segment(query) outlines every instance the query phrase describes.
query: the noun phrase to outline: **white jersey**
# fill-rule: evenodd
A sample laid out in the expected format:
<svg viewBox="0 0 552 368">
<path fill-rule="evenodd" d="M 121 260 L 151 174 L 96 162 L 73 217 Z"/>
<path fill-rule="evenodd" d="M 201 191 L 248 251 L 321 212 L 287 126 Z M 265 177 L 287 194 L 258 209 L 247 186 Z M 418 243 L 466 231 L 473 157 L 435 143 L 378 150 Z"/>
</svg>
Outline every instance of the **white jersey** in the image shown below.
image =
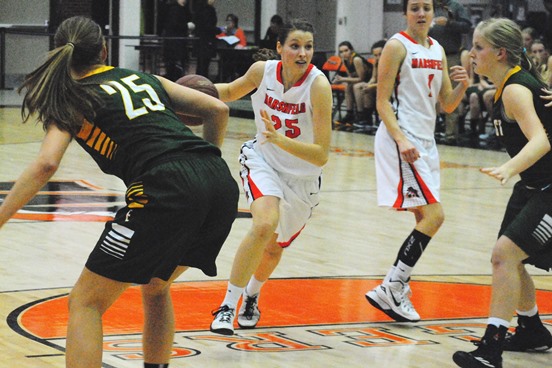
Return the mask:
<svg viewBox="0 0 552 368">
<path fill-rule="evenodd" d="M 432 38 L 428 37 L 430 47 L 427 48 L 417 42 L 404 32 L 396 33 L 391 39 L 399 40 L 406 49 L 406 57 L 401 66 L 393 94 L 393 106 L 395 110 L 400 128 L 418 138 L 426 140 L 433 140 L 434 136 L 436 116 L 436 106 L 442 83 L 443 56 L 442 48 L 438 42 Z"/>
<path fill-rule="evenodd" d="M 254 146 L 255 151 L 259 153 L 270 166 L 278 172 L 299 176 L 312 176 L 317 177 L 321 175 L 322 168 L 295 156 L 270 143 L 265 143 L 265 138 L 262 132 L 266 130 L 265 125 L 260 116 L 260 111 L 265 110 L 271 118 L 277 132 L 293 139 L 303 142 L 310 143 L 314 142 L 311 98 L 311 86 L 316 77 L 324 74 L 311 64 L 303 77 L 291 88 L 285 92 L 281 73 L 283 64 L 278 60 L 271 60 L 266 62 L 263 78 L 255 93 L 251 97 L 253 109 L 255 113 L 255 122 L 257 127 L 256 140 Z"/>
</svg>

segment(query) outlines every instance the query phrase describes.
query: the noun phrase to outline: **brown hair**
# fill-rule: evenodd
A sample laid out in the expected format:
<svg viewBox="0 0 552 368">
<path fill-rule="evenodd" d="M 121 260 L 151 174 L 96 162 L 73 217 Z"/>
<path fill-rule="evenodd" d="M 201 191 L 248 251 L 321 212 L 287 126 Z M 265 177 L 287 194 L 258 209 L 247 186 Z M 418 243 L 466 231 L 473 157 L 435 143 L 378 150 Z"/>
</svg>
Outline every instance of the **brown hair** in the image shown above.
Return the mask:
<svg viewBox="0 0 552 368">
<path fill-rule="evenodd" d="M 405 14 L 407 13 L 407 9 L 408 1 L 410 0 L 403 0 L 403 14 Z M 432 2 L 433 4 L 433 6 L 434 12 L 437 6 L 436 1 L 434 0 Z"/>
<path fill-rule="evenodd" d="M 314 37 L 314 28 L 311 23 L 304 19 L 292 19 L 290 22 L 285 24 L 280 30 L 278 34 L 278 40 L 283 46 L 289 34 L 294 31 L 300 31 L 312 33 Z"/>
<path fill-rule="evenodd" d="M 54 37 L 55 48 L 48 53 L 46 61 L 26 77 L 18 91 L 26 90 L 21 111 L 24 123 L 28 121 L 31 115 L 37 113 L 37 120 L 43 123 L 45 131 L 50 124 L 54 124 L 60 129 L 75 134 L 79 131 L 83 118 L 92 119 L 95 115 L 94 111 L 100 102 L 99 95 L 88 86 L 72 78 L 71 71 L 81 72 L 93 65 L 102 63 L 101 55 L 104 45 L 104 40 L 100 26 L 89 18 L 77 16 L 67 19 L 60 24 Z"/>
</svg>

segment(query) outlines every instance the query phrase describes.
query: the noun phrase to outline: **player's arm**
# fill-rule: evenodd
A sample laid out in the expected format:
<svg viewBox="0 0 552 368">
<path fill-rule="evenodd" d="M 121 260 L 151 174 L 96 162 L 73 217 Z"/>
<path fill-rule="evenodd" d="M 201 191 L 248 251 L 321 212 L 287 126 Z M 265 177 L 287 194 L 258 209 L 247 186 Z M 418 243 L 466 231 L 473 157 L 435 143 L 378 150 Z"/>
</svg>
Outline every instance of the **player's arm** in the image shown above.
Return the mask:
<svg viewBox="0 0 552 368">
<path fill-rule="evenodd" d="M 35 196 L 38 191 L 44 186 L 57 170 L 65 152 L 72 139 L 70 133 L 61 130 L 51 123 L 47 131 L 38 154 L 34 161 L 29 164 L 17 180 L 12 188 L 0 206 L 0 227 L 5 223 L 20 209 Z"/>
<path fill-rule="evenodd" d="M 397 76 L 400 68 L 406 56 L 406 50 L 400 41 L 393 39 L 386 43 L 382 52 L 379 64 L 379 69 L 377 79 L 376 105 L 378 113 L 389 133 L 396 143 L 403 159 L 408 162 L 411 163 L 419 158 L 419 153 L 401 130 L 391 103 L 391 98 Z"/>
<path fill-rule="evenodd" d="M 505 112 L 508 117 L 517 121 L 528 142 L 519 153 L 498 168 L 488 168 L 482 169 L 483 172 L 500 180 L 503 185 L 513 176 L 516 175 L 530 167 L 551 150 L 551 145 L 544 127 L 537 114 L 534 107 L 531 91 L 525 87 L 517 84 L 513 84 L 506 87 L 502 94 L 502 99 L 504 104 Z"/>
<path fill-rule="evenodd" d="M 220 100 L 226 102 L 238 100 L 258 87 L 262 80 L 266 62 L 264 61 L 258 61 L 253 64 L 250 67 L 244 75 L 229 83 L 219 83 L 215 84 L 218 91 Z"/>
<path fill-rule="evenodd" d="M 316 78 L 311 87 L 311 103 L 313 107 L 313 143 L 300 142 L 277 132 L 274 128 L 272 119 L 265 110 L 261 110 L 261 116 L 267 130 L 262 133 L 267 140 L 263 144 L 271 143 L 276 145 L 282 149 L 316 166 L 324 166 L 328 161 L 331 136 L 332 96 L 331 87 L 328 80 L 325 76 L 321 75 Z"/>
<path fill-rule="evenodd" d="M 203 138 L 218 147 L 221 147 L 226 131 L 229 115 L 229 107 L 223 102 L 218 99 L 196 90 L 178 84 L 162 77 L 157 77 L 161 82 L 172 102 L 173 107 L 175 111 L 202 118 L 203 124 Z"/>
<path fill-rule="evenodd" d="M 449 113 L 453 112 L 462 100 L 468 87 L 470 82 L 468 73 L 464 67 L 457 65 L 451 67 L 451 73 L 449 74 L 448 64 L 444 49 L 443 48 L 442 55 L 443 53 L 442 66 L 442 84 L 439 93 L 439 101 L 444 111 Z M 451 80 L 458 83 L 453 90 Z"/>
</svg>

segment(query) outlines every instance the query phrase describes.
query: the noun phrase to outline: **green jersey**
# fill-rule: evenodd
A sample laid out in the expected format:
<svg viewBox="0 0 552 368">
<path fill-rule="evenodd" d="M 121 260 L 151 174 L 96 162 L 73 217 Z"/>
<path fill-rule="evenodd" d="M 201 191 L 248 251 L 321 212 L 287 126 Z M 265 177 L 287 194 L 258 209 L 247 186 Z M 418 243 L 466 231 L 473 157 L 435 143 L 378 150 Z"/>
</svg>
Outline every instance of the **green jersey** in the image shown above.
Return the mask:
<svg viewBox="0 0 552 368">
<path fill-rule="evenodd" d="M 492 117 L 495 128 L 495 132 L 498 137 L 503 143 L 510 157 L 513 157 L 521 151 L 528 141 L 517 122 L 508 118 L 505 114 L 502 98 L 502 92 L 505 87 L 511 84 L 519 84 L 529 89 L 532 93 L 534 106 L 537 114 L 550 140 L 552 140 L 552 109 L 545 106 L 545 101 L 540 97 L 543 93 L 541 89 L 545 86 L 540 82 L 527 71 L 516 66 L 505 82 L 503 87 L 498 89 L 493 108 Z M 537 188 L 549 186 L 552 182 L 552 152 L 549 151 L 533 165 L 519 174 L 526 185 Z"/>
<path fill-rule="evenodd" d="M 115 175 L 123 180 L 128 185 L 137 176 L 159 163 L 181 158 L 191 152 L 221 155 L 220 150 L 196 135 L 184 124 L 179 119 L 172 108 L 170 98 L 156 77 L 148 74 L 121 68 L 101 67 L 80 81 L 95 86 L 104 104 L 97 109 L 95 118 L 86 117 L 76 140 L 95 160 L 103 172 Z"/>
</svg>

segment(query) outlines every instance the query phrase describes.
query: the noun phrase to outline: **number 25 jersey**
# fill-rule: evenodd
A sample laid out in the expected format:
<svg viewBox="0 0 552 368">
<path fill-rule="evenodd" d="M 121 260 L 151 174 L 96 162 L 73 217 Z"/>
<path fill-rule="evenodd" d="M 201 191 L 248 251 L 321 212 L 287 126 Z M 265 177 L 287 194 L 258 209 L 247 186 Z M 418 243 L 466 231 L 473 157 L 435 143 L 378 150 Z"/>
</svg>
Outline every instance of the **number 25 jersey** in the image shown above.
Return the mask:
<svg viewBox="0 0 552 368">
<path fill-rule="evenodd" d="M 313 81 L 320 75 L 324 75 L 314 65 L 310 64 L 302 78 L 285 92 L 282 77 L 282 63 L 278 60 L 270 60 L 266 62 L 263 78 L 257 90 L 251 97 L 257 131 L 254 146 L 255 151 L 259 152 L 265 160 L 271 167 L 280 172 L 298 176 L 320 176 L 322 168 L 310 163 L 287 152 L 275 145 L 266 142 L 262 132 L 266 130 L 265 125 L 260 116 L 260 110 L 266 110 L 277 132 L 290 138 L 303 142 L 310 143 L 314 142 L 311 97 L 310 91 Z"/>
</svg>

